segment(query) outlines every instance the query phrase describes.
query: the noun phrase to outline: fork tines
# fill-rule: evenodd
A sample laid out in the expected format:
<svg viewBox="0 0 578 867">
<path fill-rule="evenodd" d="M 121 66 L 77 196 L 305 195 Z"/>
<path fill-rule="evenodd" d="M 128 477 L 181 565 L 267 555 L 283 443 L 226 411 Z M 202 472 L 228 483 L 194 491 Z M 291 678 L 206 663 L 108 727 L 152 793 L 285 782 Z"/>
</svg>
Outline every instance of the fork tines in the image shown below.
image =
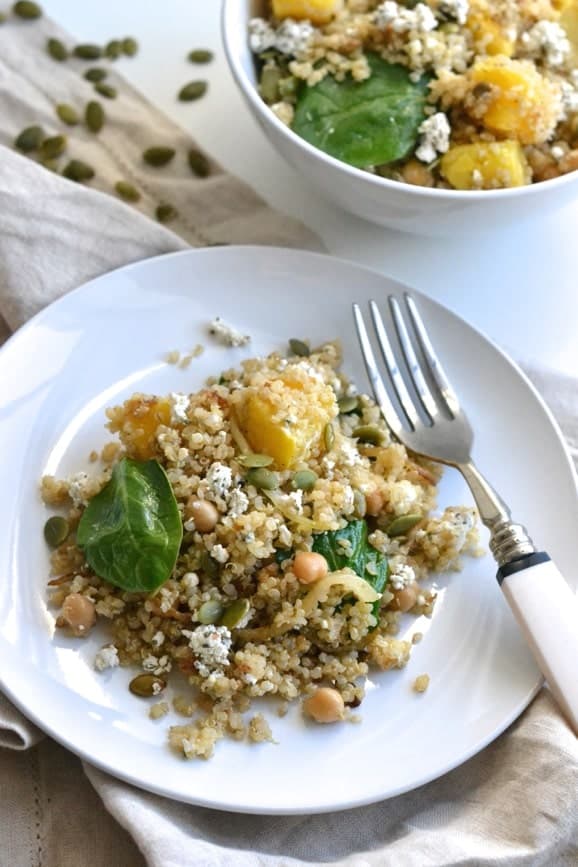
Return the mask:
<svg viewBox="0 0 578 867">
<path fill-rule="evenodd" d="M 432 344 L 415 302 L 409 293 L 404 293 L 402 304 L 394 294 L 388 297 L 387 326 L 376 302 L 372 299 L 369 304 L 375 332 L 387 374 L 389 388 L 383 381 L 368 331 L 358 304 L 353 305 L 354 317 L 366 369 L 376 398 L 391 429 L 399 436 L 405 431 L 413 432 L 419 427 L 430 426 L 440 417 L 440 413 L 453 420 L 460 411 L 459 401 L 450 384 Z M 399 405 L 401 412 L 394 405 Z"/>
</svg>

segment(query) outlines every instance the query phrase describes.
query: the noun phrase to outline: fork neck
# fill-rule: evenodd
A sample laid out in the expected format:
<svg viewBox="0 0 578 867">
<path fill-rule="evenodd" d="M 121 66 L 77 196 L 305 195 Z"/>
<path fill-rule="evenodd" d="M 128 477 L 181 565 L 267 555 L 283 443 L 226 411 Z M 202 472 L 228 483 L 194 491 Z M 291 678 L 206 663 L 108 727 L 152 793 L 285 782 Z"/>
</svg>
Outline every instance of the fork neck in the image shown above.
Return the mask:
<svg viewBox="0 0 578 867">
<path fill-rule="evenodd" d="M 537 551 L 525 528 L 521 525 L 512 522 L 509 509 L 477 469 L 472 462 L 468 462 L 456 465 L 469 485 L 474 498 L 482 521 L 490 532 L 490 548 L 497 562 L 501 566 Z"/>
</svg>

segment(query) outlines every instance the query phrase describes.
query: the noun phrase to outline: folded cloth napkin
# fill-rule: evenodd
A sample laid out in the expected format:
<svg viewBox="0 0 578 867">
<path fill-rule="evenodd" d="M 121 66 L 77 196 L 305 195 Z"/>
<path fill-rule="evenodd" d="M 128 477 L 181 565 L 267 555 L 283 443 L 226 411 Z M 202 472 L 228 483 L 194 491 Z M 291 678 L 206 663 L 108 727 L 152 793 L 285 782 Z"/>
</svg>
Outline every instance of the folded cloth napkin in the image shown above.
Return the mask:
<svg viewBox="0 0 578 867">
<path fill-rule="evenodd" d="M 227 814 L 175 803 L 124 784 L 80 761 L 42 734 L 0 694 L 0 863 L 16 867 L 141 867 L 145 863 L 157 867 L 281 865 L 417 865 L 570 865 L 578 862 L 578 743 L 546 692 L 542 692 L 516 724 L 482 753 L 443 778 L 405 796 L 353 811 L 310 817 L 261 817 Z M 0 341 L 42 307 L 85 280 L 132 261 L 185 247 L 217 243 L 263 243 L 315 248 L 319 242 L 301 226 L 273 212 L 247 188 L 212 162 L 209 178 L 193 177 L 184 157 L 194 143 L 119 77 L 113 76 L 120 93 L 118 101 L 105 106 L 110 119 L 98 136 L 76 127 L 69 129 L 69 156 L 89 162 L 97 172 L 89 187 L 70 182 L 6 147 L 23 127 L 40 122 L 50 134 L 60 130 L 54 118 L 54 102 L 68 102 L 81 107 L 93 94 L 79 73 L 80 63 L 57 64 L 42 52 L 47 36 L 66 37 L 44 19 L 32 26 L 13 22 L 0 29 Z M 561 421 L 575 451 L 578 444 L 578 404 L 575 385 L 537 370 L 534 377 Z M 178 153 L 168 170 L 148 168 L 139 156 L 148 144 L 170 144 Z M 128 180 L 143 193 L 139 204 L 129 206 L 110 195 L 117 180 Z M 169 230 L 148 218 L 160 203 L 170 203 L 181 213 Z M 50 80 L 50 97 L 43 83 Z"/>
</svg>

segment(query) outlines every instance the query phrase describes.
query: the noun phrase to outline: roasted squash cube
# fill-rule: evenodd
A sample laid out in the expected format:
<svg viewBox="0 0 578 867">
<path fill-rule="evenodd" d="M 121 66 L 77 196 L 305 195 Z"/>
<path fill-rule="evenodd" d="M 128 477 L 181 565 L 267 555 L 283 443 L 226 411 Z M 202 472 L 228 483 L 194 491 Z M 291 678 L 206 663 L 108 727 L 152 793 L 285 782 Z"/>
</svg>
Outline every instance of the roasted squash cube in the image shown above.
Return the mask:
<svg viewBox="0 0 578 867">
<path fill-rule="evenodd" d="M 299 20 L 309 20 L 312 24 L 321 26 L 329 22 L 334 16 L 343 7 L 343 0 L 273 0 L 272 4 L 274 16 L 278 19 L 292 18 Z"/>
<path fill-rule="evenodd" d="M 441 159 L 440 168 L 442 174 L 451 185 L 457 190 L 491 189 L 522 186 L 530 182 L 530 174 L 528 165 L 520 144 L 516 140 L 490 143 L 481 142 L 470 144 L 453 146 Z"/>
<path fill-rule="evenodd" d="M 112 432 L 118 432 L 121 440 L 127 451 L 128 456 L 137 460 L 147 460 L 153 458 L 156 452 L 156 437 L 157 429 L 162 425 L 169 426 L 171 418 L 171 408 L 168 400 L 144 395 L 135 395 L 129 399 L 121 406 L 107 410 L 109 421 L 107 425 Z"/>
</svg>

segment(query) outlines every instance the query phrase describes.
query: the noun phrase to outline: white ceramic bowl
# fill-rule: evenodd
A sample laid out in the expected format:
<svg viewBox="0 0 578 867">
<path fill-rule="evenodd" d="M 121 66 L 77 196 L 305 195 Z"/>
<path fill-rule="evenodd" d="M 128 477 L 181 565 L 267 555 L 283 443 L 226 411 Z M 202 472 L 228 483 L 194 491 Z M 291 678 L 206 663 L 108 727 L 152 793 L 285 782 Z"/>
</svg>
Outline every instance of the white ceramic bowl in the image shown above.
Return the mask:
<svg viewBox="0 0 578 867">
<path fill-rule="evenodd" d="M 255 15 L 263 14 L 264 3 L 260 0 L 223 0 L 222 29 L 225 52 L 234 77 L 251 111 L 274 146 L 301 175 L 317 187 L 321 192 L 346 210 L 380 225 L 404 231 L 436 235 L 457 234 L 495 228 L 503 225 L 557 209 L 578 195 L 578 172 L 530 186 L 496 191 L 457 191 L 421 188 L 378 177 L 337 160 L 309 144 L 284 125 L 261 99 L 258 93 L 254 59 L 248 44 L 248 22 Z"/>
</svg>

